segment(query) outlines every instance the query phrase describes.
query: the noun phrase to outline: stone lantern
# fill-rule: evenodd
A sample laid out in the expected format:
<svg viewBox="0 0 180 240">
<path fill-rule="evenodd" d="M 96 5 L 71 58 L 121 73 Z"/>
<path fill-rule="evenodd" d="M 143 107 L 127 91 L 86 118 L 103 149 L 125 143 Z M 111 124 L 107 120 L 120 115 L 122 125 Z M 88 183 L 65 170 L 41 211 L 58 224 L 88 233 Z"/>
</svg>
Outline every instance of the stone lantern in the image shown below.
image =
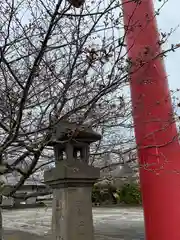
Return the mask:
<svg viewBox="0 0 180 240">
<path fill-rule="evenodd" d="M 95 182 L 100 176 L 100 169 L 88 165 L 89 153 L 90 144 L 101 139 L 101 136 L 90 129 L 85 127 L 81 127 L 75 124 L 64 122 L 60 122 L 53 130 L 52 140 L 49 145 L 53 146 L 55 154 L 55 168 L 44 172 L 44 179 L 45 183 L 50 186 L 53 190 L 52 222 L 52 230 L 53 240 L 94 240 L 94 235 L 92 213 L 92 208 L 91 195 L 92 187 Z"/>
</svg>

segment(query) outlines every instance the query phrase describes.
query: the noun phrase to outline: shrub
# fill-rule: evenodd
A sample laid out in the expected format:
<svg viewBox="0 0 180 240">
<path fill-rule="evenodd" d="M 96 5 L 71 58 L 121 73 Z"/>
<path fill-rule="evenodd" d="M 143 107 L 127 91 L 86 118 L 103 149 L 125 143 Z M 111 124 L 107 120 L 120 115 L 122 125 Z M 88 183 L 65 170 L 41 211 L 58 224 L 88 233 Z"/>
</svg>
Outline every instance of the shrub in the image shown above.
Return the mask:
<svg viewBox="0 0 180 240">
<path fill-rule="evenodd" d="M 116 203 L 116 199 L 113 194 L 116 192 L 116 188 L 111 185 L 107 185 L 101 186 L 94 185 L 92 191 L 92 202 L 95 203 Z"/>
<path fill-rule="evenodd" d="M 100 203 L 101 201 L 101 196 L 100 187 L 95 185 L 94 184 L 92 191 L 92 202 L 95 203 Z"/>
<path fill-rule="evenodd" d="M 96 204 L 98 203 L 100 204 L 104 203 L 109 204 L 115 203 L 136 204 L 141 204 L 141 197 L 139 185 L 135 183 L 130 183 L 132 184 L 126 184 L 120 189 L 118 189 L 110 184 L 101 186 L 94 185 L 92 191 L 92 202 Z"/>
<path fill-rule="evenodd" d="M 140 204 L 141 202 L 141 196 L 140 189 L 139 185 L 135 183 L 130 183 L 132 184 L 125 184 L 119 192 L 120 196 L 120 202 L 122 202 L 128 204 Z"/>
</svg>

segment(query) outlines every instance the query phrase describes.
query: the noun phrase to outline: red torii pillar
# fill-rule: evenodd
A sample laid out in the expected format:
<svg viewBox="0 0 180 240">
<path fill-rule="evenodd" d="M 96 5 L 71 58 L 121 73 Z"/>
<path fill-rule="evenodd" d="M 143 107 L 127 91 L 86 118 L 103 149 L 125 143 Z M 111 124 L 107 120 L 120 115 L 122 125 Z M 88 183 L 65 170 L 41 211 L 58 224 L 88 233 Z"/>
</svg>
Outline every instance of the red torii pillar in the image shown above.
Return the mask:
<svg viewBox="0 0 180 240">
<path fill-rule="evenodd" d="M 135 130 L 136 141 L 139 147 L 138 151 L 140 166 L 140 179 L 142 194 L 144 211 L 145 223 L 146 240 L 180 240 L 180 151 L 176 126 L 173 120 L 173 112 L 165 69 L 163 61 L 160 57 L 152 60 L 153 56 L 160 54 L 161 50 L 159 44 L 159 38 L 152 0 L 142 0 L 139 5 L 133 1 L 122 0 L 123 5 L 125 29 L 126 31 L 129 25 L 126 38 L 128 49 L 128 55 L 136 65 L 132 66 L 132 71 L 136 70 L 131 76 L 131 82 L 130 82 Z M 143 66 L 138 70 L 140 62 L 137 58 L 141 59 Z"/>
</svg>

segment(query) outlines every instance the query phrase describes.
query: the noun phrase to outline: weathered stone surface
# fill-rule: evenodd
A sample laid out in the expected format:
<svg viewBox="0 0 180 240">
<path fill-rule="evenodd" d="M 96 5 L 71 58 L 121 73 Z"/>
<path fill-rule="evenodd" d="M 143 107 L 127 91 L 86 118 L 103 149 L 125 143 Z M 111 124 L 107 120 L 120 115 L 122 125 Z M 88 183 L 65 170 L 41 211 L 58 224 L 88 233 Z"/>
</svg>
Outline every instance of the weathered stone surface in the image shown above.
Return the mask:
<svg viewBox="0 0 180 240">
<path fill-rule="evenodd" d="M 48 184 L 53 187 L 53 185 L 57 183 L 57 180 L 59 183 L 63 183 L 64 181 L 69 182 L 67 181 L 81 182 L 88 183 L 88 181 L 92 182 L 92 184 L 98 179 L 100 175 L 100 171 L 99 168 L 95 168 L 91 166 L 89 166 L 85 163 L 81 162 L 74 162 L 60 161 L 56 167 L 47 171 L 45 171 L 44 176 L 44 181 Z"/>
<path fill-rule="evenodd" d="M 61 161 L 55 168 L 49 171 L 45 172 L 45 182 L 50 185 L 53 189 L 52 223 L 52 230 L 53 240 L 93 240 L 94 236 L 92 214 L 92 210 L 91 193 L 92 185 L 99 176 L 99 169 L 91 167 L 84 163 L 78 162 L 70 163 L 65 161 Z"/>
<path fill-rule="evenodd" d="M 91 129 L 84 126 L 78 126 L 77 124 L 65 122 L 61 122 L 55 126 L 52 133 L 53 136 L 49 145 L 53 145 L 55 154 L 55 168 L 44 172 L 44 182 L 53 189 L 52 231 L 52 240 L 93 240 L 94 236 L 92 214 L 91 192 L 92 186 L 100 176 L 100 169 L 88 165 L 90 144 L 101 139 L 100 135 L 96 133 Z"/>
<path fill-rule="evenodd" d="M 91 192 L 91 187 L 83 187 L 75 188 L 71 187 L 69 188 L 59 189 L 55 189 L 53 195 L 54 195 L 53 204 L 53 212 L 52 223 L 53 239 L 76 240 L 93 240 L 94 238 L 93 224 L 92 215 Z"/>
<path fill-rule="evenodd" d="M 77 141 L 75 142 L 90 143 L 97 141 L 101 139 L 101 135 L 93 131 L 90 127 L 83 125 L 79 125 L 75 123 L 71 123 L 66 121 L 60 121 L 54 128 L 52 134 L 53 136 L 51 142 L 50 140 L 50 145 L 54 145 L 57 141 L 67 141 L 70 139 Z"/>
<path fill-rule="evenodd" d="M 49 171 L 45 172 L 44 178 L 46 183 L 50 185 L 53 189 L 52 223 L 52 234 L 53 240 L 93 240 L 94 236 L 92 214 L 92 210 L 91 193 L 92 185 L 99 176 L 100 174 L 98 169 L 91 167 L 86 164 L 81 162 L 77 162 L 71 163 L 65 161 L 61 161 L 55 168 Z"/>
</svg>

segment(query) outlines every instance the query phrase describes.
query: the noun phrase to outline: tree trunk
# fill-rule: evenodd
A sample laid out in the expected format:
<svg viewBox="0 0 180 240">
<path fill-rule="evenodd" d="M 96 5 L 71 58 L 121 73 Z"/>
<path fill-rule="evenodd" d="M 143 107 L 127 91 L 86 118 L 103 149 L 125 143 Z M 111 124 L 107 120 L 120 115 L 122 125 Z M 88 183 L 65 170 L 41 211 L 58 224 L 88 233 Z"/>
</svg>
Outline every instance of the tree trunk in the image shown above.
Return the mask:
<svg viewBox="0 0 180 240">
<path fill-rule="evenodd" d="M 6 184 L 6 180 L 4 176 L 5 175 L 0 175 L 0 240 L 3 240 L 4 239 L 3 234 L 3 227 L 2 212 L 2 208 L 1 208 L 3 197 L 2 193 L 4 186 L 5 182 Z"/>
<path fill-rule="evenodd" d="M 3 227 L 2 214 L 2 210 L 1 206 L 2 202 L 2 194 L 0 197 L 0 240 L 1 240 L 5 239 L 3 237 Z"/>
</svg>

